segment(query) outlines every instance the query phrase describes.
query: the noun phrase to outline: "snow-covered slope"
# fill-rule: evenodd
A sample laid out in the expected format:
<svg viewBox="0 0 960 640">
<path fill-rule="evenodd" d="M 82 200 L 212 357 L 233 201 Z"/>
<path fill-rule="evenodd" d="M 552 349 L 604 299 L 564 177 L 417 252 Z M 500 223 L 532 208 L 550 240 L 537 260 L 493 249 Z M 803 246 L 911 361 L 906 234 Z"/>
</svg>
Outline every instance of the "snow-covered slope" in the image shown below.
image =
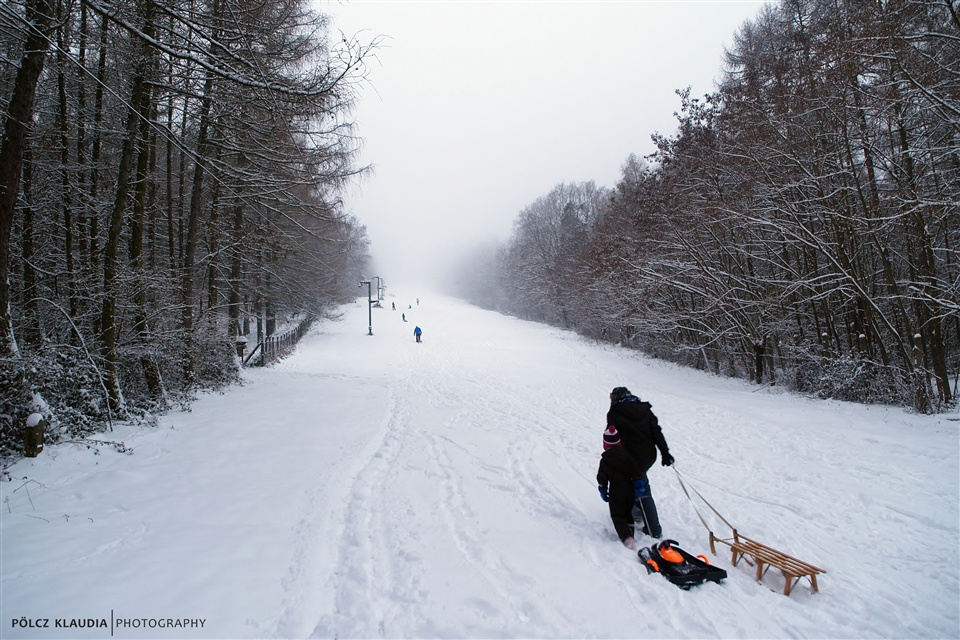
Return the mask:
<svg viewBox="0 0 960 640">
<path fill-rule="evenodd" d="M 246 370 L 243 385 L 199 398 L 190 411 L 167 414 L 156 429 L 124 426 L 98 439 L 125 443 L 132 456 L 108 446 L 58 445 L 13 466 L 2 491 L 0 637 L 118 637 L 146 638 L 309 637 L 765 637 L 959 637 L 960 472 L 957 416 L 917 416 L 900 410 L 812 400 L 679 368 L 619 349 L 590 343 L 573 334 L 491 313 L 411 288 L 373 311 L 373 336 L 368 336 L 366 298 L 344 308 L 343 320 L 318 324 L 292 355 L 272 368 Z M 803 580 L 788 598 L 775 568 L 757 584 L 751 566 L 731 567 L 727 552 L 711 559 L 730 573 L 726 581 L 683 592 L 646 570 L 617 540 L 594 479 L 610 389 L 622 384 L 653 404 L 680 471 L 741 532 L 826 569 L 816 595 Z M 666 535 L 694 553 L 708 553 L 707 534 L 671 469 L 657 466 L 649 474 Z M 700 502 L 696 504 L 718 535 L 730 533 Z M 423 344 L 414 342 L 414 325 L 423 327 Z"/>
</svg>

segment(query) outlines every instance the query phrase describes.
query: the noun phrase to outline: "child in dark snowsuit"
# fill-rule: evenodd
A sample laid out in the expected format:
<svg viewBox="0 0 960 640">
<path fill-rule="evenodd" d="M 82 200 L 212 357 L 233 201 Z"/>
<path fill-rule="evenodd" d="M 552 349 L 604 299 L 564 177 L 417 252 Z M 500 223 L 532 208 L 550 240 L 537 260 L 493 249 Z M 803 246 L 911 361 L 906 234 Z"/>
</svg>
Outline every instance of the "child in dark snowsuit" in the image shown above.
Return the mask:
<svg viewBox="0 0 960 640">
<path fill-rule="evenodd" d="M 604 452 L 601 457 L 597 474 L 598 489 L 603 500 L 608 502 L 611 519 L 618 535 L 625 546 L 633 551 L 635 545 L 633 507 L 638 497 L 637 492 L 644 476 L 643 471 L 634 459 L 621 444 L 619 435 L 615 427 L 610 425 L 603 435 Z"/>
</svg>

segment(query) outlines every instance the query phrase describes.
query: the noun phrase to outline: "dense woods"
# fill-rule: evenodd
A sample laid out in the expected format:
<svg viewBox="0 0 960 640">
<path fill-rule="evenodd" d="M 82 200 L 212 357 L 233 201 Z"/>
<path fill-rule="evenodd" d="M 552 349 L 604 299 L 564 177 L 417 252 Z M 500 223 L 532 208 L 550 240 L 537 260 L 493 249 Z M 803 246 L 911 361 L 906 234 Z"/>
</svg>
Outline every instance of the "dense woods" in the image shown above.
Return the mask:
<svg viewBox="0 0 960 640">
<path fill-rule="evenodd" d="M 4 116 L 0 179 L 0 455 L 15 452 L 20 445 L 16 435 L 28 413 L 41 412 L 46 419 L 49 438 L 67 438 L 106 428 L 117 418 L 147 419 L 198 390 L 229 383 L 237 374 L 236 338 L 249 335 L 251 346 L 290 320 L 315 317 L 353 294 L 368 257 L 365 228 L 341 211 L 339 193 L 346 180 L 364 170 L 355 163 L 357 143 L 349 115 L 354 89 L 365 73 L 364 62 L 375 44 L 330 37 L 327 19 L 301 0 L 250 2 L 246 0 L 19 0 L 0 6 L 0 103 Z"/>
<path fill-rule="evenodd" d="M 697 368 L 835 398 L 899 404 L 924 412 L 942 410 L 955 400 L 960 362 L 960 17 L 955 0 L 786 0 L 766 6 L 737 32 L 715 93 L 697 99 L 683 90 L 675 135 L 653 135 L 657 151 L 647 158 L 628 157 L 615 190 L 598 189 L 591 183 L 561 185 L 519 213 L 511 240 L 467 284 L 475 301 L 526 318 L 555 324 Z"/>
<path fill-rule="evenodd" d="M 17 453 L 27 414 L 43 413 L 49 438 L 65 439 L 109 428 L 114 419 L 148 419 L 202 388 L 215 388 L 237 378 L 237 337 L 255 345 L 287 323 L 321 315 L 354 294 L 368 262 L 365 228 L 342 211 L 341 189 L 360 172 L 350 106 L 375 44 L 331 36 L 328 19 L 301 0 L 13 0 L 0 6 L 0 100 L 3 134 L 0 150 L 0 457 Z M 654 134 L 655 153 L 625 159 L 619 183 L 611 190 L 589 182 L 560 184 L 519 212 L 510 241 L 477 258 L 462 291 L 481 304 L 706 370 L 829 397 L 899 404 L 927 413 L 955 404 L 960 362 L 960 13 L 956 0 L 783 0 L 766 6 L 736 33 L 715 92 L 700 98 L 679 90 L 678 128 L 672 135 Z"/>
</svg>

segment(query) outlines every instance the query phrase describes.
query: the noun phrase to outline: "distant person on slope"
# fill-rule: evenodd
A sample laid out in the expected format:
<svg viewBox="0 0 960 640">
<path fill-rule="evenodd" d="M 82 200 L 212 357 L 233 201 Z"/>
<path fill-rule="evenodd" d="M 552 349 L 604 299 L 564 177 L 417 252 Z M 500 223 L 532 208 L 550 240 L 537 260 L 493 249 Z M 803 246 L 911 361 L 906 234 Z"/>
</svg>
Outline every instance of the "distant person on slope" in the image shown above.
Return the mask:
<svg viewBox="0 0 960 640">
<path fill-rule="evenodd" d="M 657 459 L 657 450 L 659 449 L 662 465 L 669 466 L 673 464 L 674 458 L 670 453 L 657 418 L 652 412 L 650 403 L 642 401 L 625 387 L 616 387 L 610 394 L 611 405 L 607 415 L 607 424 L 615 426 L 619 433 L 624 449 L 632 456 L 642 471 L 642 486 L 638 488 L 637 506 L 642 515 L 643 523 L 642 532 L 654 538 L 661 538 L 662 531 L 648 479 L 646 474 Z"/>
<path fill-rule="evenodd" d="M 603 500 L 608 502 L 610 516 L 615 529 L 622 543 L 631 550 L 635 549 L 633 508 L 638 496 L 638 488 L 644 477 L 643 471 L 621 444 L 621 440 L 615 426 L 610 425 L 603 434 L 603 444 L 604 452 L 601 457 L 597 473 L 598 489 Z"/>
<path fill-rule="evenodd" d="M 420 327 L 416 326 L 414 330 L 414 333 L 417 344 L 421 342 L 421 337 L 422 331 Z"/>
</svg>

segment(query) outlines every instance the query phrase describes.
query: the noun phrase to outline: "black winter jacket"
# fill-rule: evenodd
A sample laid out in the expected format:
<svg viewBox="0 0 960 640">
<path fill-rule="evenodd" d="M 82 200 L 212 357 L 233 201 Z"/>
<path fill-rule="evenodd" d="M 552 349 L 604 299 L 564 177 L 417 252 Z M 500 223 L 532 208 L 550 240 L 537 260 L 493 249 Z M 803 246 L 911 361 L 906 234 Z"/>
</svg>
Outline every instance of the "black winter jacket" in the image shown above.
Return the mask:
<svg viewBox="0 0 960 640">
<path fill-rule="evenodd" d="M 628 514 L 634 500 L 634 491 L 633 482 L 644 477 L 644 472 L 621 444 L 605 450 L 601 457 L 597 474 L 598 485 L 608 487 L 608 500 L 611 505 L 626 504 Z"/>
<path fill-rule="evenodd" d="M 645 473 L 656 461 L 658 448 L 662 456 L 668 453 L 668 447 L 657 419 L 651 410 L 651 404 L 629 394 L 613 401 L 607 415 L 607 424 L 615 426 L 620 435 L 622 445 L 630 454 Z"/>
</svg>

